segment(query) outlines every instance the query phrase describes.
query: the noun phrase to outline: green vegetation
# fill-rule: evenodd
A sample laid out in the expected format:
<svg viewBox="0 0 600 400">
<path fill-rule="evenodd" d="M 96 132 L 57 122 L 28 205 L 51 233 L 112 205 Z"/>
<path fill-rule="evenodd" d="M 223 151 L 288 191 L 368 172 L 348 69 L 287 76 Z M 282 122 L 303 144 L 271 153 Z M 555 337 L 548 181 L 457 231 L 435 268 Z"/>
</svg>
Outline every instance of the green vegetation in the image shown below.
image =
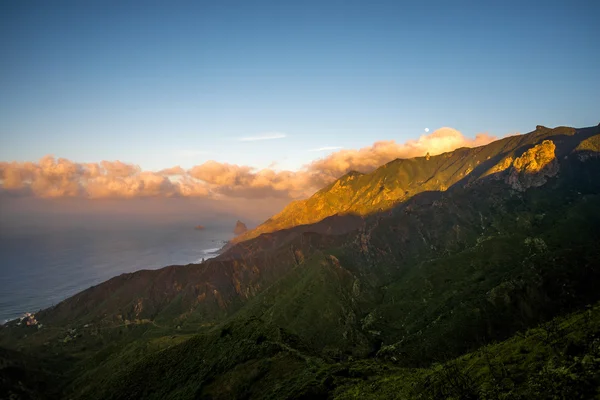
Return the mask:
<svg viewBox="0 0 600 400">
<path fill-rule="evenodd" d="M 335 398 L 344 399 L 411 398 L 430 399 L 446 398 L 455 399 L 587 399 L 600 398 L 600 307 L 587 305 L 583 311 L 550 320 L 536 328 L 519 333 L 506 341 L 484 346 L 475 351 L 444 363 L 435 364 L 428 369 L 389 372 L 374 379 L 338 388 Z"/>
<path fill-rule="evenodd" d="M 526 331 L 522 331 L 506 341 L 485 345 L 474 351 L 443 363 L 435 363 L 427 368 L 405 368 L 390 360 L 378 357 L 337 362 L 311 354 L 298 337 L 258 319 L 239 319 L 206 333 L 185 338 L 169 339 L 154 349 L 139 350 L 145 346 L 138 341 L 128 347 L 107 351 L 88 361 L 86 368 L 109 353 L 113 359 L 109 368 L 89 369 L 62 394 L 68 398 L 105 399 L 164 398 L 207 398 L 217 399 L 240 398 L 267 398 L 404 399 L 434 399 L 443 398 L 466 399 L 587 399 L 600 398 L 600 305 L 588 306 L 578 312 L 558 317 Z M 46 390 L 53 387 L 38 380 L 48 377 L 44 371 L 26 372 L 39 383 L 32 388 Z M 34 394 L 18 398 L 39 398 Z"/>
<path fill-rule="evenodd" d="M 200 265 L 175 266 L 116 277 L 35 315 L 44 328 L 10 325 L 0 328 L 0 347 L 5 348 L 0 369 L 0 390 L 20 398 L 125 399 L 150 398 L 238 399 L 381 398 L 420 399 L 600 399 L 600 293 L 597 289 L 600 278 L 600 160 L 595 149 L 599 129 L 539 128 L 534 132 L 474 149 L 462 149 L 435 157 L 394 161 L 368 175 L 350 174 L 302 204 L 328 213 L 346 206 L 362 216 L 339 216 L 261 236 L 232 247 L 222 256 Z M 387 198 L 381 194 L 401 188 L 414 188 Z"/>
</svg>

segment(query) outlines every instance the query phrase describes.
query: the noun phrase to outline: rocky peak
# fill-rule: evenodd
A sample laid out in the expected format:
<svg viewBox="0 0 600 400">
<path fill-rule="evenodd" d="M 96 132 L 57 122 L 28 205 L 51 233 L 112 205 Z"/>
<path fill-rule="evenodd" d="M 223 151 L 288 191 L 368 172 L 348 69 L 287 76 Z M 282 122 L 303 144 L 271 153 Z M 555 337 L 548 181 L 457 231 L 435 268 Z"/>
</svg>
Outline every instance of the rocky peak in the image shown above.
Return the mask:
<svg viewBox="0 0 600 400">
<path fill-rule="evenodd" d="M 533 147 L 514 160 L 508 176 L 507 175 L 506 181 L 514 190 L 523 191 L 531 187 L 538 187 L 546 183 L 548 177 L 553 177 L 558 173 L 559 167 L 555 154 L 556 145 L 550 140 L 544 140 L 543 142 Z"/>
</svg>

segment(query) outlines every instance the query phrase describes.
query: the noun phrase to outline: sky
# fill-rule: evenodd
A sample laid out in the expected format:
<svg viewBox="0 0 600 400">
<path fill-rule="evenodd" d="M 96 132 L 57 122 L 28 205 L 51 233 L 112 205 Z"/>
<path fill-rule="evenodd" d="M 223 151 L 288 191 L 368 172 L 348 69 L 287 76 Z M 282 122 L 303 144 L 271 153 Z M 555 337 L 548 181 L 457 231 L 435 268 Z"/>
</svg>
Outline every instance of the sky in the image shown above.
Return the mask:
<svg viewBox="0 0 600 400">
<path fill-rule="evenodd" d="M 432 146 L 438 152 L 452 150 L 453 146 L 485 144 L 494 138 L 534 130 L 536 125 L 586 127 L 599 123 L 599 26 L 600 4 L 596 1 L 229 1 L 30 1 L 0 2 L 0 157 L 4 190 L 21 190 L 28 185 L 29 192 L 44 197 L 82 196 L 93 198 L 150 196 L 155 194 L 206 196 L 210 194 L 251 198 L 263 196 L 295 198 L 304 196 L 350 169 L 371 169 L 393 157 L 422 155 Z M 85 181 L 84 190 L 72 180 Z"/>
</svg>

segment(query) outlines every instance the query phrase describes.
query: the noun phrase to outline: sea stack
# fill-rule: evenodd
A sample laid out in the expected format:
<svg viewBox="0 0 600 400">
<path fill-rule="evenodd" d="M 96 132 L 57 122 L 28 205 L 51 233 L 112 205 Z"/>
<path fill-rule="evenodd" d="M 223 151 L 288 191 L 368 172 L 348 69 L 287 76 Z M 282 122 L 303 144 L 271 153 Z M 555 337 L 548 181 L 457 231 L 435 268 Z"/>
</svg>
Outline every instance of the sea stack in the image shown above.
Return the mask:
<svg viewBox="0 0 600 400">
<path fill-rule="evenodd" d="M 244 233 L 248 230 L 247 226 L 242 222 L 238 220 L 236 223 L 234 230 L 234 234 L 236 235 L 240 235 Z"/>
</svg>

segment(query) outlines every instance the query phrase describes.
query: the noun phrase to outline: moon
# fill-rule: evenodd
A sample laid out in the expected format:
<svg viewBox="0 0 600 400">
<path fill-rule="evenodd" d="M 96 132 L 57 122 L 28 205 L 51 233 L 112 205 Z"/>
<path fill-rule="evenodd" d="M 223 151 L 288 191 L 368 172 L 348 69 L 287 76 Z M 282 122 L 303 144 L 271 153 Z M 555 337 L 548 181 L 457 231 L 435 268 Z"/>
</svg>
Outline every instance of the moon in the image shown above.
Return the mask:
<svg viewBox="0 0 600 400">
<path fill-rule="evenodd" d="M 426 133 L 429 132 L 429 128 L 425 128 L 424 130 Z"/>
</svg>

